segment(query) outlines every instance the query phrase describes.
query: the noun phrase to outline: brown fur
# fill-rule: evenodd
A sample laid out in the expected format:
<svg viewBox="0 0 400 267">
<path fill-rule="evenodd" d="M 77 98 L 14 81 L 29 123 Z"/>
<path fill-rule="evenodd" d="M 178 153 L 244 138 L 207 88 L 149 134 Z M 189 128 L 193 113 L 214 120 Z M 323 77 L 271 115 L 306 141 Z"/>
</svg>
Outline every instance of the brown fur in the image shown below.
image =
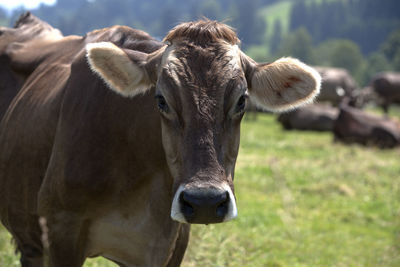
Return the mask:
<svg viewBox="0 0 400 267">
<path fill-rule="evenodd" d="M 314 68 L 319 72 L 322 78 L 321 91 L 319 95 L 316 99 L 317 102 L 328 102 L 334 105 L 334 106 L 338 106 L 344 97 L 352 96 L 357 89 L 357 84 L 351 74 L 345 69 L 341 68 L 325 67 L 315 66 Z"/>
<path fill-rule="evenodd" d="M 400 104 L 400 72 L 384 72 L 378 74 L 374 77 L 370 83 L 372 87 L 373 93 L 377 94 L 377 102 L 383 109 L 386 114 L 388 113 L 391 104 Z"/>
<path fill-rule="evenodd" d="M 345 143 L 356 143 L 371 146 L 377 146 L 381 148 L 392 148 L 400 145 L 400 124 L 396 121 L 392 119 L 386 118 L 373 114 L 364 111 L 350 106 L 347 104 L 348 98 L 340 104 L 340 111 L 337 119 L 335 120 L 333 129 L 335 140 L 341 141 Z"/>
<path fill-rule="evenodd" d="M 283 113 L 278 116 L 278 120 L 282 125 L 286 129 L 290 130 L 294 129 L 298 130 L 315 131 L 332 131 L 334 123 L 338 116 L 339 111 L 337 108 L 329 106 L 330 105 L 313 104 L 295 110 L 290 112 Z"/>
<path fill-rule="evenodd" d="M 195 40 L 201 44 L 208 44 L 218 42 L 222 40 L 232 45 L 236 45 L 240 43 L 240 42 L 236 34 L 232 28 L 224 24 L 220 23 L 216 21 L 206 20 L 199 20 L 201 21 L 189 22 L 180 24 L 170 31 L 164 39 L 164 42 L 169 42 L 173 43 L 174 41 L 184 39 L 193 41 Z"/>
</svg>

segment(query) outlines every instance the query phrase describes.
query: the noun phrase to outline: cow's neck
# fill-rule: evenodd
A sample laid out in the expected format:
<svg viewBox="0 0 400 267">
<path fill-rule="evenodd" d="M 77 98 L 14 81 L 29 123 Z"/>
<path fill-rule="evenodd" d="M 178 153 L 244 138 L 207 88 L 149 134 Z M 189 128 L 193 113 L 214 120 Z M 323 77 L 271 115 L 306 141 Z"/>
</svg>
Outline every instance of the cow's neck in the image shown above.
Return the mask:
<svg viewBox="0 0 400 267">
<path fill-rule="evenodd" d="M 96 247 L 89 245 L 90 254 L 94 255 L 106 251 L 110 252 L 105 257 L 124 263 L 121 259 L 131 259 L 133 263 L 139 259 L 143 259 L 143 255 L 149 255 L 145 262 L 138 262 L 138 266 L 160 266 L 169 256 L 171 248 L 176 239 L 180 224 L 175 222 L 170 217 L 170 212 L 173 195 L 172 188 L 172 179 L 168 169 L 161 143 L 160 124 L 158 111 L 148 107 L 154 104 L 154 97 L 150 93 L 141 97 L 140 103 L 144 106 L 141 110 L 135 109 L 135 118 L 126 122 L 136 126 L 134 130 L 126 127 L 129 138 L 127 151 L 132 153 L 131 162 L 125 159 L 124 166 L 114 165 L 115 175 L 121 175 L 121 183 L 117 189 L 121 193 L 111 194 L 114 198 L 110 201 L 113 205 L 93 222 L 89 244 L 96 244 Z M 116 162 L 121 161 L 120 157 L 116 156 Z"/>
</svg>

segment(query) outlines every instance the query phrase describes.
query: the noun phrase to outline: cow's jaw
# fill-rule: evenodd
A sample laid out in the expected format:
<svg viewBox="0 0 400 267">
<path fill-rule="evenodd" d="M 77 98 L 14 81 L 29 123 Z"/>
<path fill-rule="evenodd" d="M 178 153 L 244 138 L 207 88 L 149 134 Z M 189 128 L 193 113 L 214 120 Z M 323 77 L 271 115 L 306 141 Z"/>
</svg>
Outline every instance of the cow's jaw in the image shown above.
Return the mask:
<svg viewBox="0 0 400 267">
<path fill-rule="evenodd" d="M 197 187 L 193 187 L 180 185 L 176 192 L 172 203 L 171 212 L 171 218 L 179 222 L 184 223 L 203 224 L 225 222 L 232 220 L 237 216 L 237 209 L 235 197 L 230 187 L 227 183 L 223 183 L 219 186 Z"/>
</svg>

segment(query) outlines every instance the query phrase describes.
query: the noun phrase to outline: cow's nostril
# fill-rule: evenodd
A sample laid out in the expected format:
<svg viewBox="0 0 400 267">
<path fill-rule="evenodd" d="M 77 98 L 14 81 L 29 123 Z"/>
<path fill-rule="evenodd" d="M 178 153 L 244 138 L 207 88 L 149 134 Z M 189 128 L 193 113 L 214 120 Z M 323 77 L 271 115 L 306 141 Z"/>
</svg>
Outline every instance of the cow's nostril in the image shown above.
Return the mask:
<svg viewBox="0 0 400 267">
<path fill-rule="evenodd" d="M 229 201 L 229 194 L 227 191 L 225 194 L 225 197 L 222 197 L 222 201 L 219 204 L 216 209 L 216 214 L 217 216 L 222 218 L 226 215 L 228 211 Z"/>
<path fill-rule="evenodd" d="M 183 191 L 180 196 L 181 210 L 184 215 L 188 217 L 193 217 L 194 215 L 194 209 L 192 205 L 187 201 L 185 199 L 185 195 Z"/>
</svg>

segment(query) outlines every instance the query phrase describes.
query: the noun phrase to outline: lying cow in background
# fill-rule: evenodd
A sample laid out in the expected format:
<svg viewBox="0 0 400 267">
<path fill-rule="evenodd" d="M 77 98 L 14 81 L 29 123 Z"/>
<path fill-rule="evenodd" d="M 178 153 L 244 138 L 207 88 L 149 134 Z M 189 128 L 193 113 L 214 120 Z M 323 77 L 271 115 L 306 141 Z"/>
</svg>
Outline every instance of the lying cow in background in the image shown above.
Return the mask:
<svg viewBox="0 0 400 267">
<path fill-rule="evenodd" d="M 295 59 L 283 58 L 269 64 L 256 63 L 238 48 L 239 39 L 230 27 L 214 21 L 199 21 L 180 24 L 160 42 L 143 32 L 122 25 L 91 32 L 84 36 L 36 35 L 36 30 L 50 27 L 31 15 L 27 14 L 20 18 L 15 29 L 2 29 L 1 41 L 7 35 L 21 36 L 11 40 L 2 54 L 13 73 L 26 75 L 24 82 L 8 108 L 0 126 L 0 216 L 2 222 L 12 235 L 20 253 L 22 266 L 44 266 L 43 253 L 47 246 L 50 266 L 81 266 L 87 257 L 103 256 L 123 266 L 180 266 L 188 241 L 190 223 L 209 224 L 229 221 L 237 216 L 233 182 L 235 164 L 238 152 L 240 123 L 249 97 L 261 108 L 277 111 L 292 109 L 311 101 L 319 93 L 320 77 L 316 71 Z M 40 215 L 45 239 L 43 248 L 39 223 Z M 13 87 L 1 90 L 17 90 Z"/>
<path fill-rule="evenodd" d="M 315 104 L 305 106 L 295 110 L 283 113 L 278 116 L 278 121 L 282 124 L 285 129 L 290 130 L 294 129 L 297 130 L 322 131 L 332 131 L 333 129 L 334 122 L 337 118 L 338 114 L 338 108 L 327 105 Z"/>
<path fill-rule="evenodd" d="M 341 68 L 325 67 L 316 66 L 315 68 L 320 74 L 322 78 L 321 90 L 319 95 L 316 100 L 318 102 L 327 102 L 333 105 L 338 106 L 342 99 L 346 96 L 350 96 L 357 89 L 357 85 L 353 78 L 347 70 Z"/>
<path fill-rule="evenodd" d="M 389 106 L 394 103 L 400 104 L 400 73 L 392 72 L 385 72 L 377 74 L 370 83 L 373 91 L 377 97 L 377 104 L 381 106 L 386 114 L 388 114 Z"/>
<path fill-rule="evenodd" d="M 357 143 L 365 145 L 374 145 L 383 148 L 392 148 L 400 144 L 400 124 L 396 121 L 376 115 L 368 113 L 359 109 L 350 106 L 344 101 L 340 106 L 340 112 L 338 117 L 334 124 L 333 132 L 334 132 L 335 139 L 347 143 Z"/>
</svg>

